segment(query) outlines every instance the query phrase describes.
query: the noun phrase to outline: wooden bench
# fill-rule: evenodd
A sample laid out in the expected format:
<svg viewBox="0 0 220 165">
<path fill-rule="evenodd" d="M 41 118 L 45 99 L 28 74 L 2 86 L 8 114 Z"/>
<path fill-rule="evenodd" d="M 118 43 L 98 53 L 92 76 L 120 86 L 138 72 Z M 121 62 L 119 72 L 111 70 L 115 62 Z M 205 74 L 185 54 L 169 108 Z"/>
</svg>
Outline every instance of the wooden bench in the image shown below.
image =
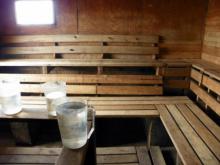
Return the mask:
<svg viewBox="0 0 220 165">
<path fill-rule="evenodd" d="M 156 56 L 159 52 L 158 44 L 159 40 L 159 36 L 149 35 L 143 36 L 97 35 L 30 35 L 25 36 L 4 36 L 0 37 L 0 73 L 20 73 L 18 75 L 14 74 L 8 75 L 1 75 L 2 78 L 10 77 L 19 79 L 22 83 L 24 93 L 40 93 L 42 92 L 37 84 L 48 81 L 60 80 L 68 82 L 68 87 L 67 91 L 69 94 L 108 95 L 163 95 L 162 78 L 159 74 L 159 70 L 163 67 L 164 64 L 155 60 Z M 142 72 L 130 71 L 134 68 L 149 68 L 149 67 L 154 69 L 150 72 Z M 46 75 L 32 73 L 41 73 L 30 69 L 34 67 L 41 68 L 43 69 L 42 73 Z M 24 67 L 30 67 L 29 70 L 20 71 Z M 91 72 L 91 67 L 96 68 L 96 72 Z M 60 72 L 59 67 L 63 68 Z M 11 72 L 9 68 L 13 68 Z M 85 72 L 81 70 L 86 69 Z M 84 73 L 83 75 L 77 73 Z"/>
<path fill-rule="evenodd" d="M 42 73 L 48 73 L 48 66 L 58 67 L 56 66 L 87 67 L 93 67 L 97 68 L 97 73 L 99 74 L 103 72 L 104 67 L 145 67 L 147 66 L 158 67 L 159 63 L 151 60 L 156 59 L 156 55 L 159 54 L 158 41 L 159 43 L 159 36 L 150 35 L 142 36 L 110 35 L 28 35 L 24 36 L 4 36 L 0 37 L 0 44 L 1 66 L 35 66 L 42 67 Z"/>
<path fill-rule="evenodd" d="M 39 88 L 40 83 L 51 80 L 66 80 L 68 85 L 68 94 L 99 95 L 155 95 L 154 89 L 158 88 L 157 95 L 161 95 L 161 79 L 160 75 L 163 75 L 163 67 L 166 66 L 164 74 L 168 85 L 177 88 L 181 86 L 180 80 L 184 85 L 189 73 L 188 69 L 190 65 L 196 66 L 194 62 L 165 62 L 154 60 L 159 51 L 157 46 L 158 42 L 158 36 L 145 36 L 141 37 L 127 36 L 103 36 L 52 35 L 48 36 L 21 36 L 1 37 L 0 41 L 1 45 L 0 53 L 1 57 L 0 65 L 1 77 L 14 77 L 21 80 L 23 88 L 23 93 L 29 92 L 33 94 L 42 92 Z M 219 164 L 219 127 L 206 115 L 186 97 L 93 97 L 87 97 L 91 104 L 95 106 L 98 117 L 160 117 L 184 165 L 185 164 Z M 8 119 L 14 119 L 18 118 L 23 119 L 53 119 L 47 115 L 44 97 L 35 96 L 23 97 L 24 111 L 14 116 L 7 116 L 1 113 L 1 118 Z M 66 74 L 66 70 L 56 71 L 57 67 L 71 67 L 70 73 L 75 73 L 76 67 L 85 68 L 92 67 L 96 68 L 96 72 L 92 73 L 82 72 L 86 75 Z M 10 74 L 5 74 L 5 68 L 15 68 L 16 66 L 21 67 L 35 67 L 42 68 L 42 72 L 37 72 L 30 70 L 23 72 L 12 70 L 17 74 L 13 74 L 9 71 Z M 132 68 L 146 68 L 148 67 L 154 68 L 154 72 L 150 75 L 146 75 L 142 71 L 137 73 L 133 74 Z M 197 62 L 202 66 L 206 66 L 205 73 L 218 73 L 217 69 L 214 70 L 211 64 L 209 67 L 201 62 Z M 214 108 L 218 113 L 218 100 L 213 107 L 212 100 L 208 99 L 209 106 Z M 175 78 L 180 76 L 184 79 L 169 80 L 167 78 Z M 127 69 L 124 73 L 120 68 Z M 80 86 L 87 89 L 84 92 Z M 60 73 L 58 74 L 47 74 L 49 73 Z M 116 73 L 112 68 L 117 69 Z M 135 90 L 138 86 L 140 90 Z M 77 91 L 75 87 L 80 90 Z"/>
<path fill-rule="evenodd" d="M 117 96 L 113 97 L 96 97 L 93 96 L 89 97 L 76 97 L 81 98 L 88 100 L 88 104 L 94 106 L 96 113 L 96 117 L 108 118 L 110 117 L 114 118 L 117 117 L 121 118 L 122 117 L 138 117 L 142 118 L 151 117 L 159 117 L 159 114 L 156 105 L 161 104 L 167 104 L 171 103 L 175 104 L 180 103 L 191 103 L 192 101 L 188 98 L 184 96 L 167 97 L 163 96 L 158 96 L 145 97 L 141 96 L 135 97 L 121 97 Z M 54 120 L 55 118 L 48 115 L 46 107 L 46 99 L 41 96 L 25 96 L 27 97 L 22 97 L 23 111 L 15 115 L 11 116 L 5 115 L 0 111 L 0 118 L 3 119 L 50 119 Z M 75 97 L 69 97 L 69 98 L 74 100 Z"/>
<path fill-rule="evenodd" d="M 158 110 L 160 114 L 160 117 L 172 141 L 183 164 L 205 164 L 209 165 L 211 164 L 216 165 L 220 164 L 220 127 L 212 120 L 200 109 L 193 103 L 188 103 L 186 104 L 173 104 L 157 105 Z"/>
<path fill-rule="evenodd" d="M 190 85 L 190 89 L 195 93 L 197 97 L 197 101 L 202 100 L 205 105 L 205 107 L 206 109 L 210 107 L 212 111 L 216 113 L 219 117 L 220 115 L 220 66 L 215 65 L 208 62 L 200 61 L 199 63 L 197 60 L 197 63 L 193 64 L 191 72 L 191 78 L 192 80 Z"/>
<path fill-rule="evenodd" d="M 18 80 L 21 82 L 21 89 L 22 94 L 42 94 L 43 92 L 41 86 L 42 83 L 50 81 L 63 81 L 67 83 L 67 94 L 76 95 L 162 95 L 163 93 L 162 80 L 162 76 L 150 75 L 106 75 L 76 74 L 0 74 L 1 79 L 5 79 L 10 78 Z"/>
</svg>

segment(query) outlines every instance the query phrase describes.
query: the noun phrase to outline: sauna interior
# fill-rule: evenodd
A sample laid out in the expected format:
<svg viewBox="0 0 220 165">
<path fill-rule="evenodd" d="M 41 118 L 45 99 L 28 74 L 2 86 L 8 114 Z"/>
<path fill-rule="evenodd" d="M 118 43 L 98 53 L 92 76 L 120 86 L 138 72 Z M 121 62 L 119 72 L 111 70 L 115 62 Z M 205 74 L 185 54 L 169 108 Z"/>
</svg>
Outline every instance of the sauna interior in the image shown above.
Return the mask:
<svg viewBox="0 0 220 165">
<path fill-rule="evenodd" d="M 43 164 L 52 165 L 155 165 L 220 165 L 220 24 L 220 0 L 89 0 L 0 0 L 0 164 L 11 165 Z M 55 90 L 55 85 L 57 91 L 63 90 L 64 96 L 49 98 L 48 90 Z M 81 102 L 83 107 L 67 106 L 71 113 L 67 115 L 61 105 L 74 104 Z M 50 83 L 45 89 L 44 84 Z M 80 118 L 80 113 L 86 114 Z"/>
</svg>

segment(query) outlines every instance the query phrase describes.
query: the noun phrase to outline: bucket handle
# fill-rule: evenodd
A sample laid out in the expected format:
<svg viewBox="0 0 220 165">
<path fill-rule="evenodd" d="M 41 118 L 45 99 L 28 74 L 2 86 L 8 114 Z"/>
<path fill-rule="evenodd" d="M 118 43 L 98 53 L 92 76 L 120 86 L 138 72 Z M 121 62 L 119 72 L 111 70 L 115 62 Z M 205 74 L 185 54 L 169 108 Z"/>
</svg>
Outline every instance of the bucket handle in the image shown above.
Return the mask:
<svg viewBox="0 0 220 165">
<path fill-rule="evenodd" d="M 88 106 L 88 110 L 92 112 L 92 126 L 87 136 L 87 139 L 91 139 L 90 138 L 93 133 L 95 129 L 95 110 L 93 106 Z"/>
</svg>

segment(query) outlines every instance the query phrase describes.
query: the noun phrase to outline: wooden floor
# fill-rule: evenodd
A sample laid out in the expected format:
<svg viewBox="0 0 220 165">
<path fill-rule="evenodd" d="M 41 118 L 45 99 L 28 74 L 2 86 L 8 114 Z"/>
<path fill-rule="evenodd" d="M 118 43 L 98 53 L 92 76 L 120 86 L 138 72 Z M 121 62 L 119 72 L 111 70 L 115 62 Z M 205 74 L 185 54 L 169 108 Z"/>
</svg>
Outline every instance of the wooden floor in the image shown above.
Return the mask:
<svg viewBox="0 0 220 165">
<path fill-rule="evenodd" d="M 97 148 L 97 163 L 98 165 L 102 165 L 106 164 L 113 165 L 117 164 L 122 165 L 149 165 L 153 164 L 158 165 L 164 165 L 166 164 L 159 146 L 155 146 L 151 147 L 149 151 L 145 146 L 128 146 L 126 147 L 113 147 L 101 148 Z M 42 164 L 47 165 L 51 165 L 55 163 L 61 151 L 61 148 L 37 148 L 21 147 L 19 148 L 1 148 L 0 151 L 0 164 L 11 165 L 28 165 L 26 164 L 37 165 Z"/>
</svg>

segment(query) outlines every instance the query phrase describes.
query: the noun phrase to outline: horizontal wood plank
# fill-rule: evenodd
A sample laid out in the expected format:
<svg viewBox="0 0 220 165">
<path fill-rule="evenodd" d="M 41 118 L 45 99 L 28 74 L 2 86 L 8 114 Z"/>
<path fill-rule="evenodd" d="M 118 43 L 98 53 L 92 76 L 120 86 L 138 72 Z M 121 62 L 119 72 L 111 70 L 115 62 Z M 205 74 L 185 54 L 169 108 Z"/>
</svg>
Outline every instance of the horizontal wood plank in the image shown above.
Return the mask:
<svg viewBox="0 0 220 165">
<path fill-rule="evenodd" d="M 202 75 L 203 77 L 202 73 L 201 73 L 198 71 L 194 69 L 191 69 L 191 78 L 192 78 L 198 82 L 200 83 L 202 80 Z"/>
<path fill-rule="evenodd" d="M 108 164 L 113 163 L 111 164 L 116 163 L 114 164 L 119 163 L 137 163 L 138 161 L 136 154 L 125 154 L 123 155 L 98 155 L 97 158 L 97 164 Z"/>
<path fill-rule="evenodd" d="M 159 52 L 159 48 L 157 47 L 151 47 L 131 46 L 43 46 L 41 47 L 34 46 L 30 47 L 4 47 L 0 49 L 0 54 L 9 55 L 23 55 L 42 54 L 56 54 L 54 53 L 61 54 L 69 54 L 67 53 L 74 54 L 101 54 L 105 53 L 114 54 L 126 54 L 147 55 L 158 54 Z"/>
<path fill-rule="evenodd" d="M 192 148 L 189 143 L 184 136 L 184 134 L 180 131 L 178 126 L 176 124 L 165 105 L 157 105 L 158 110 L 160 114 L 160 117 L 175 147 L 184 165 L 185 164 L 201 164 L 200 160 Z"/>
<path fill-rule="evenodd" d="M 39 83 L 51 81 L 64 81 L 67 83 L 83 83 L 87 84 L 91 83 L 110 84 L 162 84 L 162 78 L 161 76 L 151 75 L 101 75 L 81 74 L 70 74 L 72 75 L 66 74 L 0 74 L 1 79 L 7 78 L 6 79 L 10 77 L 10 78 L 18 80 L 21 82 L 26 83 L 32 83 L 30 82 Z"/>
<path fill-rule="evenodd" d="M 162 87 L 160 86 L 127 86 L 123 85 L 125 86 L 97 86 L 97 94 L 114 95 L 162 95 L 163 93 Z"/>
<path fill-rule="evenodd" d="M 128 60 L 122 59 L 124 60 L 112 59 L 66 59 L 8 59 L 1 60 L 0 65 L 1 66 L 12 66 L 10 67 L 19 66 L 61 66 L 80 67 L 95 67 L 99 66 L 104 67 L 152 67 L 161 66 L 165 65 L 161 63 L 156 61 L 144 60 Z"/>
<path fill-rule="evenodd" d="M 68 34 L 66 35 L 30 35 L 4 36 L 1 37 L 0 40 L 1 43 L 23 43 L 42 42 L 87 42 L 135 42 L 154 43 L 158 43 L 159 39 L 159 36 L 155 35 L 143 35 L 139 36 L 119 35 L 74 35 Z"/>
<path fill-rule="evenodd" d="M 34 163 L 38 164 L 51 163 L 55 163 L 55 162 L 57 158 L 57 156 L 45 156 L 33 155 L 29 155 L 27 159 L 27 155 L 0 155 L 0 164 L 15 163 L 13 164 L 17 163 L 30 164 Z"/>
<path fill-rule="evenodd" d="M 217 100 L 212 97 L 204 90 L 197 85 L 195 84 L 197 83 L 191 82 L 190 85 L 190 89 L 200 98 L 213 110 L 216 114 L 220 116 L 220 103 L 218 102 L 217 101 Z"/>
<path fill-rule="evenodd" d="M 103 148 L 101 147 L 97 148 L 96 151 L 97 155 L 105 155 L 114 154 L 112 155 L 119 154 L 135 154 L 136 152 L 136 150 L 134 146 L 129 146 L 127 147 L 103 147 Z"/>
<path fill-rule="evenodd" d="M 205 75 L 203 75 L 202 84 L 206 86 L 207 88 L 211 90 L 215 93 L 219 95 L 220 95 L 220 82 L 217 81 Z"/>
<path fill-rule="evenodd" d="M 1 147 L 0 150 L 0 155 L 51 155 L 55 156 L 60 154 L 61 150 L 61 148 L 48 148 L 44 147 L 40 148 L 36 147 L 37 148 L 33 147 Z"/>
<path fill-rule="evenodd" d="M 205 125 L 200 121 L 199 116 L 197 116 L 191 112 L 189 108 L 184 104 L 177 104 L 177 107 L 181 113 L 185 118 L 191 126 L 205 143 L 218 159 L 219 161 L 220 159 L 220 152 L 219 147 L 220 149 L 220 143 L 211 132 L 207 129 Z"/>
<path fill-rule="evenodd" d="M 97 92 L 96 85 L 67 85 L 66 90 L 67 90 L 67 94 L 96 94 Z M 21 84 L 21 92 L 24 93 L 43 93 L 43 90 L 41 86 L 39 85 L 41 84 Z"/>
<path fill-rule="evenodd" d="M 212 164 L 214 165 L 218 165 L 219 163 L 219 162 L 212 152 L 209 149 L 199 136 L 191 126 L 181 114 L 175 105 L 167 105 L 168 110 L 172 116 L 182 132 L 184 133 L 184 135 L 189 142 L 192 147 L 195 151 L 198 156 L 202 162 L 203 164 L 208 165 Z M 182 109 L 185 110 L 187 109 Z"/>
<path fill-rule="evenodd" d="M 189 104 L 186 104 L 194 114 L 195 115 L 198 117 L 199 117 L 200 121 L 203 122 L 203 123 L 209 130 L 218 140 L 219 142 L 220 140 L 220 127 L 208 116 L 197 106 L 193 103 Z"/>
</svg>

